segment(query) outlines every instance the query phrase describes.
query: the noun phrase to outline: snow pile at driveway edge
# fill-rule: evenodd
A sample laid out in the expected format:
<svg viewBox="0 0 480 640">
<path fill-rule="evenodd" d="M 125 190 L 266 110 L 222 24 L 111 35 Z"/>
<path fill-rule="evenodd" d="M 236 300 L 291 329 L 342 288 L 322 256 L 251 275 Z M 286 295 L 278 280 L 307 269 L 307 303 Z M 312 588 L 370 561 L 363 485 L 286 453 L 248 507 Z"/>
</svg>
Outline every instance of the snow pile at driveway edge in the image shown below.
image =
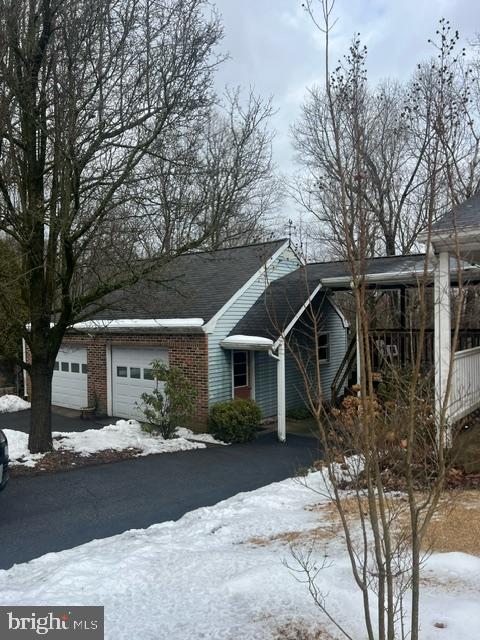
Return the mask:
<svg viewBox="0 0 480 640">
<path fill-rule="evenodd" d="M 30 403 L 15 395 L 8 394 L 0 397 L 0 413 L 10 413 L 14 412 L 28 409 L 31 407 Z"/>
<path fill-rule="evenodd" d="M 132 420 L 119 420 L 114 424 L 108 425 L 100 429 L 89 429 L 82 432 L 53 432 L 54 450 L 59 451 L 70 451 L 79 455 L 87 457 L 105 450 L 123 451 L 131 449 L 139 450 L 139 456 L 206 448 L 207 444 L 226 444 L 216 440 L 209 434 L 198 434 L 184 428 L 178 429 L 177 437 L 167 440 L 158 435 L 153 435 L 143 431 L 139 422 Z M 14 430 L 4 429 L 9 444 L 10 458 L 12 466 L 19 466 L 34 467 L 47 454 L 31 454 L 28 450 L 28 434 Z"/>
</svg>

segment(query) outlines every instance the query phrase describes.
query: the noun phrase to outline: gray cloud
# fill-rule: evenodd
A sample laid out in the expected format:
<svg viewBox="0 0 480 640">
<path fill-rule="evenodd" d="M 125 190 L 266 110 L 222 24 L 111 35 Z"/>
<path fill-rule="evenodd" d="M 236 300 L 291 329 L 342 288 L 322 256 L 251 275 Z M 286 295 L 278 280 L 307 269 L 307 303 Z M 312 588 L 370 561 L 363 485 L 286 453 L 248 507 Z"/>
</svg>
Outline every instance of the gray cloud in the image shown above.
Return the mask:
<svg viewBox="0 0 480 640">
<path fill-rule="evenodd" d="M 256 92 L 266 97 L 272 95 L 277 114 L 273 123 L 276 131 L 274 150 L 276 163 L 282 172 L 291 173 L 293 166 L 293 155 L 289 138 L 289 127 L 298 117 L 307 87 L 322 81 L 324 60 L 322 39 L 309 20 L 301 6 L 300 0 L 215 0 L 215 4 L 222 15 L 225 32 L 224 47 L 232 57 L 221 68 L 218 78 L 219 87 L 228 84 L 255 88 Z M 336 60 L 344 54 L 354 32 L 359 32 L 368 49 L 369 80 L 373 83 L 385 77 L 405 78 L 412 72 L 417 62 L 430 56 L 433 52 L 427 41 L 435 32 L 438 19 L 443 16 L 450 19 L 453 27 L 459 29 L 463 40 L 471 40 L 480 29 L 480 2 L 473 0 L 337 0 L 335 11 L 338 21 L 332 37 L 332 59 Z"/>
</svg>

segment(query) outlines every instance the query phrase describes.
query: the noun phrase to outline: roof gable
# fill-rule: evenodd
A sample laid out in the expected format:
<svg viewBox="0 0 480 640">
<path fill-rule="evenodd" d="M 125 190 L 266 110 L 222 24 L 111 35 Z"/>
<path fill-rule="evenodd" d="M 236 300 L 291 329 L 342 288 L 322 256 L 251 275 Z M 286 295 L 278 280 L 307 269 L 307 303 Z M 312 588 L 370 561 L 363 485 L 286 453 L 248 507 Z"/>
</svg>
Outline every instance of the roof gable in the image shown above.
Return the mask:
<svg viewBox="0 0 480 640">
<path fill-rule="evenodd" d="M 459 232 L 476 227 L 480 227 L 480 192 L 473 195 L 454 208 L 454 210 L 449 211 L 442 216 L 439 220 L 432 224 L 432 233 L 439 233 L 456 230 Z"/>
</svg>

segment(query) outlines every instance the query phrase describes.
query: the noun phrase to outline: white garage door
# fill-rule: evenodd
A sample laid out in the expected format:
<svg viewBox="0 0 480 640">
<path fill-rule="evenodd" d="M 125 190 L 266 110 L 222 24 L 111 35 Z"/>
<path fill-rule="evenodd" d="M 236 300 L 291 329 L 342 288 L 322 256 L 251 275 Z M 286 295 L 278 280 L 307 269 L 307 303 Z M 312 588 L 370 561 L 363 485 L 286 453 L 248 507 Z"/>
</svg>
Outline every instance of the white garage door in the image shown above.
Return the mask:
<svg viewBox="0 0 480 640">
<path fill-rule="evenodd" d="M 151 364 L 152 360 L 159 360 L 168 364 L 168 350 L 151 348 L 134 348 L 112 347 L 112 411 L 114 416 L 129 418 L 141 418 L 142 414 L 137 405 L 141 403 L 140 397 L 143 392 L 149 393 L 155 389 L 156 384 L 152 377 Z"/>
<path fill-rule="evenodd" d="M 87 352 L 86 348 L 62 347 L 57 356 L 53 377 L 52 390 L 52 404 L 65 407 L 77 409 L 88 407 L 87 379 Z"/>
</svg>

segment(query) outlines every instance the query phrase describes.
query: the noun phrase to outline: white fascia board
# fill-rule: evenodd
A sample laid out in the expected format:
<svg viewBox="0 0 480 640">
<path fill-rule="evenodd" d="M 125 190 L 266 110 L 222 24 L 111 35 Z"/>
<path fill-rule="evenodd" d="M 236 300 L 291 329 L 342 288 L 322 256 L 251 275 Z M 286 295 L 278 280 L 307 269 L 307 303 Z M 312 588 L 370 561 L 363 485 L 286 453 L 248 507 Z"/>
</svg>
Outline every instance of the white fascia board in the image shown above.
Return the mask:
<svg viewBox="0 0 480 640">
<path fill-rule="evenodd" d="M 395 281 L 404 282 L 410 280 L 416 280 L 424 274 L 423 268 L 422 270 L 395 272 L 389 272 L 374 274 L 364 274 L 363 277 L 367 282 L 386 282 Z M 346 285 L 353 286 L 353 279 L 351 275 L 343 276 L 326 278 L 322 279 L 322 283 L 326 287 L 338 285 Z M 434 273 L 435 261 L 432 256 L 429 261 L 429 266 L 426 274 L 433 277 Z M 463 272 L 469 273 L 478 270 L 478 265 L 466 265 L 460 269 Z M 455 269 L 451 274 L 455 274 L 457 270 Z"/>
<path fill-rule="evenodd" d="M 270 265 L 277 260 L 289 245 L 289 241 L 287 239 L 280 247 L 259 269 L 242 287 L 235 292 L 235 293 L 207 323 L 203 327 L 205 333 L 212 333 L 215 329 L 218 320 L 246 291 L 262 274 L 266 273 Z"/>
<path fill-rule="evenodd" d="M 184 319 L 173 318 L 169 319 L 128 319 L 106 320 L 92 320 L 80 322 L 71 325 L 70 329 L 83 330 L 94 330 L 107 331 L 110 329 L 134 329 L 159 328 L 172 329 L 179 328 L 190 329 L 203 327 L 204 323 L 203 319 L 199 318 L 188 318 Z"/>
<path fill-rule="evenodd" d="M 264 337 L 258 336 L 233 335 L 226 338 L 220 342 L 220 346 L 226 349 L 239 350 L 271 350 L 273 346 L 273 340 Z"/>
<path fill-rule="evenodd" d="M 478 236 L 480 236 L 480 229 L 477 225 L 465 228 L 454 228 L 442 230 L 432 230 L 430 234 L 430 241 L 435 244 L 435 240 L 440 241 L 451 241 L 456 238 L 460 239 Z M 418 241 L 425 243 L 428 241 L 429 232 L 423 232 L 418 235 Z"/>
<path fill-rule="evenodd" d="M 294 317 L 282 333 L 282 335 L 278 338 L 273 346 L 274 351 L 275 349 L 276 351 L 280 344 L 288 334 L 316 295 L 322 287 L 322 283 L 317 285 L 306 301 L 295 315 Z"/>
<path fill-rule="evenodd" d="M 389 281 L 404 281 L 407 279 L 415 279 L 415 277 L 423 275 L 423 271 L 406 271 L 402 272 L 389 272 L 374 274 L 363 274 L 364 281 L 384 282 Z M 350 274 L 349 276 L 345 276 L 331 277 L 322 279 L 323 285 L 327 287 L 338 285 L 344 285 L 353 286 L 353 278 Z M 428 270 L 428 274 L 433 274 L 433 268 Z"/>
<path fill-rule="evenodd" d="M 329 303 L 340 318 L 345 329 L 349 329 L 350 325 L 347 319 L 341 310 L 335 302 L 329 297 L 328 300 Z"/>
</svg>

